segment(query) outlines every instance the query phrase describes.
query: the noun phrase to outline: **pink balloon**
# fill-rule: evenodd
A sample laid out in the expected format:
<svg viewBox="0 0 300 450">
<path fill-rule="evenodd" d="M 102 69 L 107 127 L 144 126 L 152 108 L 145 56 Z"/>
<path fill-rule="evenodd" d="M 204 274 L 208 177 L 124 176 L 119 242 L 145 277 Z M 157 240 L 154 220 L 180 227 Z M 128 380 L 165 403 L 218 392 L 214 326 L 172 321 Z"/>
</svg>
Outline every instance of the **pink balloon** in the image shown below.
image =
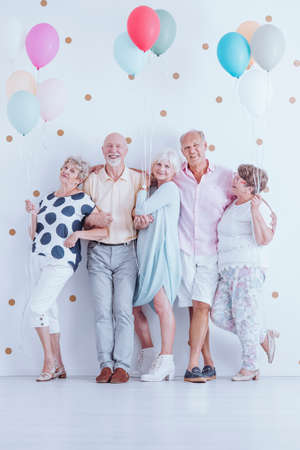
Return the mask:
<svg viewBox="0 0 300 450">
<path fill-rule="evenodd" d="M 27 35 L 25 44 L 27 53 L 30 59 L 33 64 L 38 70 L 48 64 L 56 55 L 58 51 L 59 47 L 59 37 L 57 32 L 54 27 L 46 23 L 42 23 L 36 25 L 31 29 Z"/>
<path fill-rule="evenodd" d="M 49 121 L 54 119 L 60 115 L 63 111 L 65 106 L 67 96 L 64 84 L 61 80 L 55 79 L 49 79 L 39 84 L 37 88 L 37 97 L 40 103 L 40 108 L 41 116 L 44 121 Z"/>
<path fill-rule="evenodd" d="M 151 8 L 147 6 L 139 6 L 134 9 L 130 14 L 128 18 L 127 25 L 127 30 L 130 37 L 134 44 L 141 50 L 145 52 L 151 48 L 154 44 L 158 38 L 160 31 L 160 20 L 158 14 Z"/>
</svg>

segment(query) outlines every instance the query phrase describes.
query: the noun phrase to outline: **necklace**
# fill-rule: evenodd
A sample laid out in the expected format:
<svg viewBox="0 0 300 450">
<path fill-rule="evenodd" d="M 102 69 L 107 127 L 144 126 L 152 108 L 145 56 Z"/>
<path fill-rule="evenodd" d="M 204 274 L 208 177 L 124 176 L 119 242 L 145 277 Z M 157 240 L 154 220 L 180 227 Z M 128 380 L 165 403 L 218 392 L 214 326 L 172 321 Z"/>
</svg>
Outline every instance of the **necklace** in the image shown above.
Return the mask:
<svg viewBox="0 0 300 450">
<path fill-rule="evenodd" d="M 77 186 L 75 186 L 75 187 L 71 189 L 72 190 L 66 192 L 61 195 L 60 192 L 60 190 L 57 190 L 55 193 L 56 196 L 60 196 L 64 197 L 69 196 L 71 195 L 73 191 L 77 190 Z"/>
</svg>

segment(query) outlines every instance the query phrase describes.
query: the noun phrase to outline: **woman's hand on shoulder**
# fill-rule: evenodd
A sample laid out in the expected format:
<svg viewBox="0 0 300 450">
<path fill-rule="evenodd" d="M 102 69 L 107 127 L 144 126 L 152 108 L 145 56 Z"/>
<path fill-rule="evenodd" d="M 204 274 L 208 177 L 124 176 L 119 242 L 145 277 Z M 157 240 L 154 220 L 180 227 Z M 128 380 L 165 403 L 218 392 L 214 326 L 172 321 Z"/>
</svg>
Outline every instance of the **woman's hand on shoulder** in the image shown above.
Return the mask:
<svg viewBox="0 0 300 450">
<path fill-rule="evenodd" d="M 29 200 L 25 200 L 25 208 L 27 212 L 32 214 L 33 215 L 37 215 L 37 211 L 35 205 Z"/>
<path fill-rule="evenodd" d="M 93 173 L 98 174 L 99 172 L 104 166 L 103 164 L 99 164 L 101 165 L 97 165 L 90 167 L 89 172 L 89 174 Z"/>
</svg>

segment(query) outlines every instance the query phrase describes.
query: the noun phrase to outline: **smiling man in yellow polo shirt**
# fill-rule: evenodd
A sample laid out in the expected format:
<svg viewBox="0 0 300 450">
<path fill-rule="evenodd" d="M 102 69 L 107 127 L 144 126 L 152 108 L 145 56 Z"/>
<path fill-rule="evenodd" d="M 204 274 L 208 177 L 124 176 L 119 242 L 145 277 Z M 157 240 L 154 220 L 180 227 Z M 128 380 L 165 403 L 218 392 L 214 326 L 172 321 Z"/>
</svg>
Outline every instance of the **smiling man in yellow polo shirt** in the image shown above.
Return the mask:
<svg viewBox="0 0 300 450">
<path fill-rule="evenodd" d="M 96 325 L 96 338 L 98 358 L 100 366 L 100 372 L 95 381 L 101 383 L 122 383 L 128 381 L 133 348 L 133 330 L 132 299 L 134 292 L 138 268 L 136 257 L 135 243 L 137 232 L 133 224 L 133 211 L 135 207 L 136 196 L 144 181 L 144 174 L 124 166 L 128 148 L 125 138 L 117 133 L 111 133 L 105 139 L 102 150 L 106 162 L 105 166 L 96 172 L 91 173 L 84 186 L 84 191 L 89 194 L 101 212 L 97 220 L 86 220 L 86 227 L 92 227 L 107 226 L 109 231 L 108 237 L 99 241 L 90 241 L 88 248 L 88 271 L 95 303 Z"/>
</svg>

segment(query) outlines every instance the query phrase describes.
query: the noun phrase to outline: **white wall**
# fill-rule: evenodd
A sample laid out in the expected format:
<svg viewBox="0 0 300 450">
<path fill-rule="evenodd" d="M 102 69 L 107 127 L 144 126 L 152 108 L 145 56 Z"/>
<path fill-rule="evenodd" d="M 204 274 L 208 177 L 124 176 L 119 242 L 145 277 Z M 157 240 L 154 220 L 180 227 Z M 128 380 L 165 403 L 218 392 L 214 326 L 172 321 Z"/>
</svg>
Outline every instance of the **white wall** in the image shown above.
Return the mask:
<svg viewBox="0 0 300 450">
<path fill-rule="evenodd" d="M 65 157 L 71 154 L 82 155 L 92 164 L 102 161 L 99 147 L 106 133 L 117 130 L 132 139 L 127 164 L 139 167 L 143 166 L 144 136 L 150 141 L 152 135 L 154 152 L 168 146 L 179 148 L 177 139 L 181 133 L 192 128 L 200 128 L 206 132 L 208 143 L 215 145 L 215 151 L 208 154 L 212 161 L 234 168 L 240 163 L 253 161 L 258 136 L 265 141 L 260 150 L 264 156 L 264 164 L 270 176 L 270 192 L 264 195 L 277 212 L 279 220 L 277 235 L 269 250 L 271 264 L 264 298 L 265 324 L 280 329 L 281 335 L 275 362 L 270 368 L 261 354 L 262 373 L 268 375 L 300 375 L 299 320 L 300 311 L 298 282 L 299 224 L 299 137 L 300 69 L 293 65 L 294 60 L 300 59 L 299 3 L 295 0 L 254 0 L 250 2 L 233 0 L 191 0 L 183 2 L 178 0 L 155 0 L 147 3 L 150 7 L 170 10 L 178 25 L 177 38 L 171 49 L 159 59 L 151 58 L 145 71 L 131 82 L 114 61 L 112 48 L 115 37 L 126 28 L 126 20 L 131 10 L 140 4 L 132 0 L 73 0 L 48 0 L 48 6 L 42 7 L 37 0 L 12 2 L 0 0 L 1 17 L 16 15 L 28 29 L 37 23 L 48 22 L 58 30 L 62 42 L 57 58 L 39 72 L 39 81 L 54 77 L 64 81 L 68 90 L 68 101 L 64 114 L 44 128 L 41 123 L 25 139 L 17 134 L 7 120 L 6 111 L 5 83 L 12 71 L 19 69 L 35 72 L 24 52 L 13 67 L 1 61 L 0 143 L 2 208 L 0 225 L 1 239 L 0 268 L 1 278 L 0 349 L 0 374 L 37 374 L 41 365 L 41 351 L 35 332 L 29 326 L 27 317 L 24 338 L 24 350 L 18 350 L 21 315 L 27 301 L 28 275 L 26 271 L 29 247 L 26 231 L 28 222 L 24 212 L 24 198 L 32 198 L 33 190 L 40 190 L 41 196 L 57 187 L 58 170 Z M 270 74 L 275 96 L 266 119 L 258 122 L 252 134 L 251 122 L 237 101 L 235 82 L 218 64 L 215 47 L 222 35 L 237 28 L 244 20 L 255 20 L 264 24 L 266 15 L 271 15 L 274 23 L 284 31 L 287 43 L 286 53 L 280 65 Z M 94 333 L 93 307 L 84 260 L 78 271 L 65 288 L 59 299 L 62 330 L 62 343 L 65 365 L 71 374 L 95 374 L 97 369 Z M 239 345 L 235 337 L 212 328 L 211 339 L 218 375 L 228 375 L 239 369 Z M 175 353 L 178 374 L 182 374 L 187 364 L 188 311 L 176 309 L 177 327 Z M 151 324 L 157 345 L 159 345 L 159 331 L 157 319 L 150 310 Z M 93 95 L 90 103 L 84 100 L 85 93 Z M 293 105 L 288 101 L 292 95 L 298 100 Z M 10 298 L 16 299 L 14 307 L 7 304 Z M 202 50 L 202 43 L 209 43 L 209 50 Z M 222 104 L 216 103 L 216 96 L 223 96 Z M 160 110 L 167 110 L 167 117 L 160 117 Z M 64 129 L 64 136 L 58 137 L 57 129 Z M 14 136 L 11 143 L 6 142 L 6 135 Z M 76 302 L 68 301 L 71 294 L 76 295 Z M 181 74 L 177 81 L 172 78 L 174 72 Z M 64 43 L 67 36 L 72 38 L 72 44 Z M 272 298 L 272 291 L 280 293 L 277 299 Z M 6 348 L 12 348 L 10 356 L 4 352 Z M 16 230 L 14 237 L 9 234 L 11 228 Z"/>
</svg>

